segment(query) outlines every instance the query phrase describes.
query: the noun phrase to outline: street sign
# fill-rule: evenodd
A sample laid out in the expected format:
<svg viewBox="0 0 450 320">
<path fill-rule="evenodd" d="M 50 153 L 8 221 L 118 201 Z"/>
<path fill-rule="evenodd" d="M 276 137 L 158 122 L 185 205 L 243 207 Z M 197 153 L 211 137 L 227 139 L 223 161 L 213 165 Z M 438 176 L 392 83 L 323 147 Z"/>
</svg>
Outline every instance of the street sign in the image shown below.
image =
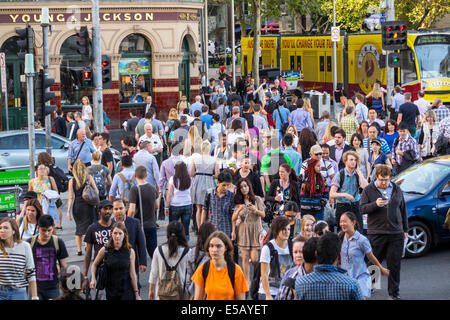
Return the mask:
<svg viewBox="0 0 450 320">
<path fill-rule="evenodd" d="M 2 92 L 5 93 L 6 93 L 7 89 L 6 72 L 6 62 L 5 55 L 2 51 L 2 53 L 0 53 L 0 59 L 1 77 L 1 82 Z"/>
<path fill-rule="evenodd" d="M 340 27 L 332 27 L 331 30 L 331 41 L 334 42 L 339 42 L 340 40 Z"/>
<path fill-rule="evenodd" d="M 6 186 L 17 185 L 28 184 L 28 183 L 30 179 L 30 170 L 28 169 L 21 169 L 23 170 L 18 170 L 4 171 L 0 172 L 0 186 Z"/>
</svg>

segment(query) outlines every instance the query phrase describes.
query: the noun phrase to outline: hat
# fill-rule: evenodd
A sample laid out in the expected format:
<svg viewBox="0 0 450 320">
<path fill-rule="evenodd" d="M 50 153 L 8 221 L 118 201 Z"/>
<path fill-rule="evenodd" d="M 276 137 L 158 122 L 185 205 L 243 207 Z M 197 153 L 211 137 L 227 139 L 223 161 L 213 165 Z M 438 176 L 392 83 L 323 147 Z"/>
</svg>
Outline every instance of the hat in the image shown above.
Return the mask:
<svg viewBox="0 0 450 320">
<path fill-rule="evenodd" d="M 110 206 L 112 207 L 113 206 L 112 202 L 106 199 L 102 200 L 101 200 L 98 206 L 99 209 Z"/>
<path fill-rule="evenodd" d="M 310 153 L 313 154 L 322 153 L 322 149 L 319 145 L 315 144 L 317 145 L 312 146 L 310 150 Z"/>
<path fill-rule="evenodd" d="M 380 145 L 381 147 L 382 145 L 382 144 L 380 140 L 376 138 L 372 140 L 371 143 L 371 144 L 376 143 Z"/>
<path fill-rule="evenodd" d="M 24 194 L 23 198 L 37 199 L 37 195 L 36 192 L 32 191 L 28 191 Z"/>
</svg>

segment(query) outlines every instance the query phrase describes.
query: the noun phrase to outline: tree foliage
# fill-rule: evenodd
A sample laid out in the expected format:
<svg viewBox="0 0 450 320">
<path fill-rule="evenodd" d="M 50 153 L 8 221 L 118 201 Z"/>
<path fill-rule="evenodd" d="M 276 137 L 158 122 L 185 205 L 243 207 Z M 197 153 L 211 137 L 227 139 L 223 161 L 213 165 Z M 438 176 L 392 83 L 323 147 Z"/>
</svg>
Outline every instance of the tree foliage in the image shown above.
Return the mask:
<svg viewBox="0 0 450 320">
<path fill-rule="evenodd" d="M 403 0 L 401 1 L 396 1 L 395 6 L 396 14 L 396 18 L 400 20 L 406 20 L 409 24 L 408 28 L 416 30 L 431 28 L 434 23 L 450 13 L 450 1 L 446 0 Z"/>
</svg>

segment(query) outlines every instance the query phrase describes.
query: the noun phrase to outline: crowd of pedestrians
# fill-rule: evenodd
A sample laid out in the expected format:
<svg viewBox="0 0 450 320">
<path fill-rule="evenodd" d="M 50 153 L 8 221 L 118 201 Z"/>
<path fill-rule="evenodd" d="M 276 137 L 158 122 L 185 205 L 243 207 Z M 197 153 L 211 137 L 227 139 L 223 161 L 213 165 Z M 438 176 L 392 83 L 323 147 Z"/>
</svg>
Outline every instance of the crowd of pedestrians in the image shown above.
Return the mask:
<svg viewBox="0 0 450 320">
<path fill-rule="evenodd" d="M 183 299 L 260 299 L 362 299 L 371 297 L 371 280 L 366 259 L 388 277 L 388 292 L 391 299 L 399 299 L 400 264 L 408 227 L 405 203 L 401 189 L 390 179 L 418 161 L 448 152 L 450 113 L 439 99 L 429 106 L 422 98 L 412 104 L 411 95 L 396 88 L 388 120 L 385 93 L 378 83 L 366 97 L 356 90 L 352 98 L 340 88 L 335 93 L 336 123 L 327 110 L 315 121 L 310 100 L 298 89 L 288 101 L 285 81 L 281 78 L 257 86 L 252 78 L 240 79 L 234 88 L 225 76 L 218 81 L 202 79 L 202 90 L 191 105 L 184 95 L 168 114 L 154 105 L 150 96 L 145 99 L 144 116 L 141 120 L 136 109 L 131 109 L 122 141 L 122 158 L 115 164 L 109 134 L 92 132 L 92 109 L 87 98 L 83 98 L 83 113 L 67 114 L 68 123 L 61 121 L 62 113 L 57 111 L 55 130 L 71 139 L 67 163 L 71 179 L 61 175 L 48 153 L 39 154 L 36 177 L 30 181 L 24 204 L 16 218 L 0 220 L 0 299 L 26 299 L 26 286 L 32 299 L 55 299 L 59 297 L 58 278 L 67 279 L 66 266 L 67 251 L 63 241 L 54 235 L 63 218 L 59 193 L 68 191 L 67 219 L 75 221 L 77 254 L 84 257 L 83 283 L 84 293 L 90 297 L 89 290 L 95 290 L 97 299 L 119 300 L 160 299 L 170 300 Z M 157 240 L 158 220 L 168 217 L 167 241 L 161 244 Z M 150 267 L 148 297 L 141 297 L 139 278 Z M 81 292 L 70 290 L 63 283 L 61 299 L 78 299 Z M 192 231 L 196 236 L 196 247 L 189 248 L 188 242 Z M 364 228 L 363 215 L 367 215 L 367 228 Z M 386 259 L 387 269 L 380 265 Z"/>
</svg>

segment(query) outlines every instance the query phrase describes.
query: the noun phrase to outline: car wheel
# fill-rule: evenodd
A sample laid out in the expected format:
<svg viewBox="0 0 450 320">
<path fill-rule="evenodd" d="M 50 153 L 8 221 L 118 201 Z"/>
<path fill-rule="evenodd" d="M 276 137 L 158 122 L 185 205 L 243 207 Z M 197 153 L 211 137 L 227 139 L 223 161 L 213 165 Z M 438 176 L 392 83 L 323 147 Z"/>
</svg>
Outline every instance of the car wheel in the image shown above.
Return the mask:
<svg viewBox="0 0 450 320">
<path fill-rule="evenodd" d="M 423 223 L 419 221 L 412 221 L 409 223 L 408 236 L 408 241 L 406 247 L 406 256 L 410 258 L 414 258 L 422 256 L 426 254 L 429 250 L 431 246 L 431 233 L 428 227 Z"/>
</svg>

